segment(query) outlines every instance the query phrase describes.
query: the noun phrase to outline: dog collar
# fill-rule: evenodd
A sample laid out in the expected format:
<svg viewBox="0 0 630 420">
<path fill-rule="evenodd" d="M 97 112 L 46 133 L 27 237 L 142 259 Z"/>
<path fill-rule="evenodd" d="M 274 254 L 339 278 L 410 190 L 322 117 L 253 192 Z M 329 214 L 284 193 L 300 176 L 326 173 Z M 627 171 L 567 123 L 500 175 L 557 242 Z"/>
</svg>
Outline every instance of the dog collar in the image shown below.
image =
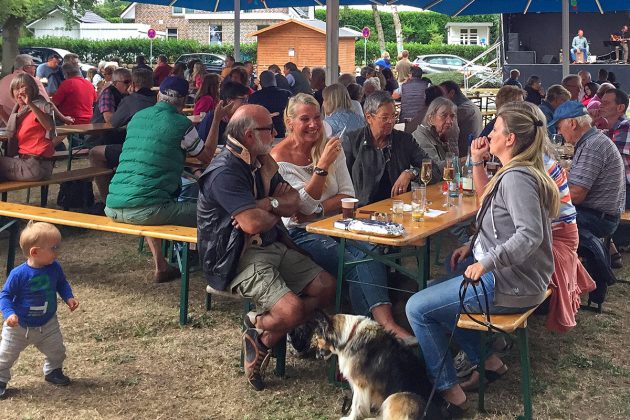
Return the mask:
<svg viewBox="0 0 630 420">
<path fill-rule="evenodd" d="M 356 332 L 357 328 L 361 321 L 357 321 L 353 326 L 351 330 L 347 340 L 346 341 L 343 345 L 338 348 L 340 349 L 344 349 L 349 342 L 351 341 L 354 336 Z"/>
</svg>

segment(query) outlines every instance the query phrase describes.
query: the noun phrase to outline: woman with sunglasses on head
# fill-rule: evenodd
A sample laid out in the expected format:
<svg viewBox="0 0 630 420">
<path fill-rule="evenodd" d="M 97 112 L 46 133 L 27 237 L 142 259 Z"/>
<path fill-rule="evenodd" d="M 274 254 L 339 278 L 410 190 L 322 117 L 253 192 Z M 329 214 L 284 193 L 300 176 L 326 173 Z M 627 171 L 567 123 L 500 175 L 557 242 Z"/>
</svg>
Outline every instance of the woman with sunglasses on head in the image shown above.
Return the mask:
<svg viewBox="0 0 630 420">
<path fill-rule="evenodd" d="M 489 152 L 499 158 L 503 166 L 486 186 L 482 196 L 482 205 L 477 217 L 478 234 L 474 235 L 469 244 L 455 250 L 451 259 L 451 269 L 460 264 L 467 266 L 464 276 L 475 284 L 483 283 L 491 314 L 521 313 L 542 303 L 554 269 L 550 219 L 558 215 L 560 202 L 558 188 L 544 168 L 543 153 L 547 136 L 544 116 L 538 107 L 526 102 L 505 104 L 498 113 L 495 125 L 489 137 Z M 428 373 L 446 401 L 445 409 L 452 415 L 462 415 L 466 408 L 466 391 L 472 391 L 479 386 L 479 375 L 475 371 L 468 380 L 460 384 L 448 347 L 448 337 L 454 328 L 454 339 L 475 365 L 480 359 L 478 352 L 481 331 L 456 329 L 456 319 L 460 306 L 459 290 L 463 277 L 459 276 L 432 286 L 415 294 L 407 303 L 407 316 L 422 349 Z M 466 311 L 473 313 L 487 312 L 485 306 L 480 308 L 478 302 L 486 302 L 481 286 L 474 290 L 469 286 L 463 302 Z M 485 360 L 486 377 L 489 382 L 499 379 L 509 369 L 494 353 Z M 475 180 L 483 169 L 482 162 L 473 162 Z M 441 372 L 442 357 L 446 354 Z"/>
<path fill-rule="evenodd" d="M 420 147 L 409 133 L 394 129 L 397 118 L 394 101 L 388 92 L 377 91 L 366 98 L 363 108 L 367 126 L 362 129 L 346 134 L 342 140 L 347 165 L 360 206 L 390 198 L 407 192 L 413 179 L 418 177 L 423 159 L 427 159 L 428 155 Z M 438 166 L 433 164 L 432 183 L 439 182 L 443 178 Z"/>
<path fill-rule="evenodd" d="M 337 242 L 331 237 L 306 232 L 305 227 L 309 222 L 341 212 L 341 198 L 354 197 L 354 191 L 346 163 L 340 139 L 336 137 L 326 138 L 318 102 L 313 96 L 300 93 L 290 99 L 284 117 L 287 133 L 287 137 L 272 150 L 272 155 L 279 165 L 279 172 L 286 181 L 299 192 L 301 198 L 299 212 L 290 218 L 285 218 L 284 221 L 294 242 L 309 253 L 315 262 L 331 273 L 337 273 Z M 383 264 L 374 261 L 352 267 L 346 273 L 347 278 L 354 281 L 349 283 L 350 297 L 354 313 L 367 316 L 371 314 L 376 321 L 404 342 L 415 341 L 412 335 L 394 321 L 387 289 L 387 270 Z M 350 240 L 346 249 L 346 261 L 353 261 L 365 258 L 364 254 L 353 246 Z"/>
</svg>

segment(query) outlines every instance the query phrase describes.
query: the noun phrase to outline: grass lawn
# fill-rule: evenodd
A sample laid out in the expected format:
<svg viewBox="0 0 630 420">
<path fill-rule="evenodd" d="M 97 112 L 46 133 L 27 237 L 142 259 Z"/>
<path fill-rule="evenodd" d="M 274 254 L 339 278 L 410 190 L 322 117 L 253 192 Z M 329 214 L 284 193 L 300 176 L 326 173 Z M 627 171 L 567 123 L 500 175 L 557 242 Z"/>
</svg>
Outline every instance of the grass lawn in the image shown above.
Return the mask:
<svg viewBox="0 0 630 420">
<path fill-rule="evenodd" d="M 241 303 L 216 297 L 211 312 L 204 311 L 204 282 L 199 272 L 192 275 L 190 299 L 191 322 L 182 328 L 178 323 L 179 282 L 157 285 L 150 281 L 151 263 L 149 254 L 137 254 L 137 238 L 62 227 L 63 240 L 60 261 L 82 306 L 73 313 L 60 304 L 58 313 L 67 349 L 65 372 L 74 380 L 69 387 L 57 388 L 43 381 L 41 355 L 34 347 L 24 351 L 14 368 L 6 399 L 0 402 L 0 419 L 339 419 L 342 391 L 327 383 L 325 364 L 319 361 L 298 359 L 290 354 L 287 358 L 287 378 L 275 378 L 269 369 L 267 390 L 257 393 L 248 386 L 239 367 Z M 548 332 L 541 317 L 534 317 L 530 324 L 530 350 L 532 358 L 534 418 L 593 419 L 630 419 L 630 339 L 629 318 L 630 284 L 620 283 L 610 288 L 603 314 L 580 312 L 576 329 L 561 335 Z M 511 370 L 504 379 L 491 385 L 487 394 L 487 413 L 476 413 L 475 394 L 468 395 L 474 406 L 469 412 L 470 418 L 511 419 L 521 412 L 518 352 L 514 350 L 505 360 Z M 7 245 L 6 234 L 0 234 L 0 263 L 5 264 Z M 8 200 L 22 202 L 25 194 L 11 193 Z M 619 278 L 629 278 L 628 268 L 617 271 Z M 57 188 L 51 188 L 50 198 L 56 197 Z M 625 253 L 626 267 L 630 266 L 630 255 Z M 402 303 L 395 308 L 401 313 Z"/>
</svg>

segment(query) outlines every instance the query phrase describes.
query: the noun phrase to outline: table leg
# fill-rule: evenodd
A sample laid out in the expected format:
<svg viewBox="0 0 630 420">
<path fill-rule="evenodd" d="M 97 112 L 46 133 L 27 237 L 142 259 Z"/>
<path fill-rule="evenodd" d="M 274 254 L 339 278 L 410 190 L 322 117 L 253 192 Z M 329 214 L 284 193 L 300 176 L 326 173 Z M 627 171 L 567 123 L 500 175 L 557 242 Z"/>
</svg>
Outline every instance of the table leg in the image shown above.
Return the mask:
<svg viewBox="0 0 630 420">
<path fill-rule="evenodd" d="M 185 325 L 188 320 L 188 308 L 189 286 L 189 266 L 188 261 L 189 247 L 189 243 L 185 242 L 187 243 L 182 243 L 181 270 L 180 298 L 180 325 Z"/>
<path fill-rule="evenodd" d="M 341 237 L 338 248 L 338 265 L 336 286 L 335 307 L 335 312 L 339 313 L 341 309 L 341 298 L 343 281 L 343 277 L 345 265 L 345 255 L 346 239 Z M 332 356 L 329 361 L 328 366 L 328 377 L 329 383 L 336 384 L 337 382 L 337 373 L 338 361 L 336 356 Z"/>
<path fill-rule="evenodd" d="M 7 277 L 11 271 L 14 267 L 15 261 L 16 248 L 18 244 L 18 220 L 13 219 L 6 224 L 0 228 L 0 232 L 5 230 L 9 230 L 9 237 L 7 255 L 6 271 Z"/>
<path fill-rule="evenodd" d="M 430 276 L 430 245 L 429 238 L 426 238 L 426 242 L 425 245 L 415 247 L 417 264 L 417 278 L 416 280 L 419 286 L 424 290 L 427 286 L 427 282 Z"/>
</svg>

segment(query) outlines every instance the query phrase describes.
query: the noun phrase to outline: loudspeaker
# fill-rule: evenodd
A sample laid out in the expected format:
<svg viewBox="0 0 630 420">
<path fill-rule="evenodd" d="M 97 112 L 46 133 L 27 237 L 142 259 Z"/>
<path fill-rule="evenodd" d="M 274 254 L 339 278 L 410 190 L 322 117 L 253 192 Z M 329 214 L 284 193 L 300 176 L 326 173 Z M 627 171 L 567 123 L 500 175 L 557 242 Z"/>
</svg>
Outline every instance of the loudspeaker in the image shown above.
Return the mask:
<svg viewBox="0 0 630 420">
<path fill-rule="evenodd" d="M 536 55 L 535 51 L 508 51 L 506 54 L 506 59 L 507 63 L 512 64 L 536 64 Z"/>
<path fill-rule="evenodd" d="M 558 60 L 556 56 L 554 55 L 544 55 L 540 62 L 543 64 L 558 64 Z"/>
<path fill-rule="evenodd" d="M 520 44 L 519 43 L 519 33 L 508 33 L 508 51 L 519 51 Z"/>
</svg>

